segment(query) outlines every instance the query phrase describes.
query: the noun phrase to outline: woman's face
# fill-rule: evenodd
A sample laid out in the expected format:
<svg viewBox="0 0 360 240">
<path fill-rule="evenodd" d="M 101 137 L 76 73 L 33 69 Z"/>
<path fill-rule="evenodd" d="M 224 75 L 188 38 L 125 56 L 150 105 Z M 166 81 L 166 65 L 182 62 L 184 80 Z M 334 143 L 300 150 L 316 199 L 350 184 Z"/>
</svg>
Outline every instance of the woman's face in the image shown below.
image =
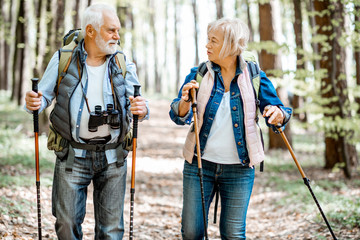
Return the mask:
<svg viewBox="0 0 360 240">
<path fill-rule="evenodd" d="M 223 31 L 220 29 L 216 29 L 211 31 L 208 33 L 208 42 L 206 46 L 207 50 L 208 59 L 213 62 L 219 64 L 220 60 L 220 59 L 219 55 L 223 45 L 224 40 Z"/>
</svg>

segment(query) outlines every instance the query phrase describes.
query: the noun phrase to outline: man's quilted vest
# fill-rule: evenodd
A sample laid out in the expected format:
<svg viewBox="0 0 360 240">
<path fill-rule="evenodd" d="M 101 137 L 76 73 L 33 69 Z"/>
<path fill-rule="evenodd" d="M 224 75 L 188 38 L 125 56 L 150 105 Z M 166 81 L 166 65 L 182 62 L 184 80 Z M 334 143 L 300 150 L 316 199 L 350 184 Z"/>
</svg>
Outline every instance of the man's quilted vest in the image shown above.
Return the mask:
<svg viewBox="0 0 360 240">
<path fill-rule="evenodd" d="M 82 74 L 84 59 L 85 59 L 81 49 L 82 44 L 78 44 L 74 51 L 69 68 L 68 67 L 67 73 L 62 80 L 58 90 L 57 100 L 54 108 L 50 115 L 50 121 L 57 132 L 64 138 L 72 142 L 71 122 L 70 117 L 70 100 L 75 90 L 79 84 L 78 60 L 79 57 L 80 71 Z M 114 86 L 115 95 L 118 102 L 118 109 L 120 113 L 120 128 L 121 130 L 118 142 L 122 142 L 129 129 L 129 120 L 127 116 L 127 107 L 129 103 L 125 95 L 126 90 L 125 87 L 125 79 L 123 78 L 120 70 L 116 63 L 115 54 L 110 57 L 109 68 Z"/>
</svg>

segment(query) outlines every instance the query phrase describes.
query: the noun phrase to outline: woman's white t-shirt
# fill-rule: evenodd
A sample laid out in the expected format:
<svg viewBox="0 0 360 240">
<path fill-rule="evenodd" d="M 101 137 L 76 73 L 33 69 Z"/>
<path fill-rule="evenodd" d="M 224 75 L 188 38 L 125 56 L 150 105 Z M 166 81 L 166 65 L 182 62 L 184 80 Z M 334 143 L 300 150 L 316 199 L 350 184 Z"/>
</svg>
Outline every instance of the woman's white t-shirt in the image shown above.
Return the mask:
<svg viewBox="0 0 360 240">
<path fill-rule="evenodd" d="M 210 130 L 209 134 L 202 159 L 216 163 L 223 164 L 239 164 L 240 162 L 235 141 L 233 129 L 233 125 L 231 116 L 230 97 L 230 91 L 225 92 L 221 101 Z"/>
</svg>

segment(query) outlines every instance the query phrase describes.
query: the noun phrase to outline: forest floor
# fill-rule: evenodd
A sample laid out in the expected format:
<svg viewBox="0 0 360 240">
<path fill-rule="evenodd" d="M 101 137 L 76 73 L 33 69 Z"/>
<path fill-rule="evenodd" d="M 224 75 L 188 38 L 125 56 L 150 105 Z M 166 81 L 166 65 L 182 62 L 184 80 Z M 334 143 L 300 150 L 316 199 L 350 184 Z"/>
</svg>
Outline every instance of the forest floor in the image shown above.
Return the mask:
<svg viewBox="0 0 360 240">
<path fill-rule="evenodd" d="M 184 142 L 188 127 L 174 125 L 168 117 L 169 101 L 165 100 L 150 101 L 151 116 L 150 120 L 139 123 L 137 158 L 136 167 L 136 183 L 134 225 L 134 239 L 181 239 L 180 226 L 182 203 L 182 174 L 183 162 L 181 151 Z M 316 206 L 296 169 L 287 171 L 273 172 L 265 167 L 265 173 L 260 173 L 257 169 L 254 188 L 250 203 L 247 220 L 247 239 L 332 239 L 326 226 L 318 213 Z M 30 187 L 16 186 L 0 187 L 0 198 L 7 198 L 8 207 L 14 208 L 13 214 L 5 214 L 0 212 L 0 239 L 37 239 L 37 225 L 36 192 L 35 185 Z M 44 239 L 57 239 L 54 230 L 54 218 L 51 213 L 51 182 L 45 180 L 41 187 L 42 233 Z M 308 199 L 310 208 L 299 202 L 289 202 L 291 193 L 284 191 L 274 185 L 273 181 L 277 178 L 282 179 L 286 182 L 297 181 L 304 186 L 303 197 Z M 91 185 L 88 196 L 86 217 L 83 225 L 84 239 L 93 239 L 94 220 L 91 189 Z M 336 173 L 324 170 L 320 167 L 303 168 L 311 180 L 328 179 L 335 181 L 343 178 L 342 173 Z M 360 239 L 360 231 L 358 227 L 351 228 L 330 222 L 338 239 Z M 131 152 L 128 163 L 128 180 L 126 194 L 124 218 L 125 224 L 125 239 L 128 238 L 129 214 L 129 193 L 131 166 Z M 34 176 L 34 171 L 3 165 L 0 174 L 23 175 Z M 339 188 L 335 194 L 352 196 L 358 200 L 360 196 L 360 189 L 359 185 L 353 186 L 348 182 L 349 188 Z M 220 239 L 218 224 L 213 224 L 213 204 L 210 209 L 208 230 L 210 239 Z M 287 151 L 282 151 L 277 155 L 287 161 L 292 161 Z M 331 203 L 323 199 L 321 204 L 325 213 Z M 41 177 L 52 179 L 52 172 L 43 172 Z M 22 206 L 15 207 L 14 204 L 20 202 Z M 319 188 L 315 187 L 314 194 Z"/>
</svg>

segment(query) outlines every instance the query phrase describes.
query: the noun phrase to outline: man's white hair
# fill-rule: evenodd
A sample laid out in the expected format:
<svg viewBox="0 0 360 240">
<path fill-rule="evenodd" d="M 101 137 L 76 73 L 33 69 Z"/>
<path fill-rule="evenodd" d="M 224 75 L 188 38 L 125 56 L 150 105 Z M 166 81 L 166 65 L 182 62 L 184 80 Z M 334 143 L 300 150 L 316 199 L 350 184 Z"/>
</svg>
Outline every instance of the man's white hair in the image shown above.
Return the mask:
<svg viewBox="0 0 360 240">
<path fill-rule="evenodd" d="M 109 5 L 101 3 L 97 3 L 90 6 L 86 8 L 83 14 L 81 21 L 81 27 L 84 34 L 85 36 L 85 30 L 88 25 L 92 25 L 98 33 L 100 31 L 100 27 L 103 25 L 104 21 L 103 13 L 105 12 L 109 13 L 113 13 L 117 15 L 115 8 Z"/>
<path fill-rule="evenodd" d="M 219 29 L 223 31 L 224 38 L 224 42 L 221 50 L 219 56 L 220 58 L 224 58 L 228 56 L 235 56 L 239 55 L 246 49 L 249 38 L 249 30 L 246 24 L 239 19 L 236 18 L 234 19 L 223 18 L 212 22 L 208 24 L 207 34 L 214 30 L 219 30 Z"/>
</svg>

